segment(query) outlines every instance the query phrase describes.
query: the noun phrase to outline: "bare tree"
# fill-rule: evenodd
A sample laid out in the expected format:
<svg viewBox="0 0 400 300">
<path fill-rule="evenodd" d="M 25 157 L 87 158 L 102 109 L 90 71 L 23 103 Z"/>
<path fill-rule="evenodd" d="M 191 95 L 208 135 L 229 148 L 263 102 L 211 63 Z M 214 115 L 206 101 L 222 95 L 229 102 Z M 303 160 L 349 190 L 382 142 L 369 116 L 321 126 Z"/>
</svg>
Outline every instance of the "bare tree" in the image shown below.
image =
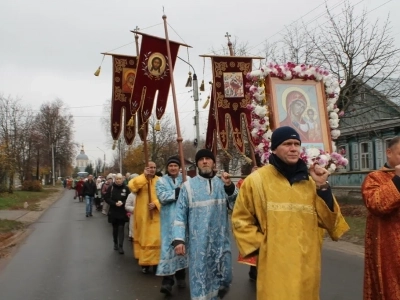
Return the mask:
<svg viewBox="0 0 400 300">
<path fill-rule="evenodd" d="M 9 192 L 13 191 L 13 187 L 15 175 L 18 175 L 21 182 L 31 173 L 30 166 L 31 159 L 30 146 L 31 139 L 30 139 L 32 123 L 32 111 L 21 104 L 20 99 L 0 95 L 0 141 L 3 146 L 3 155 L 7 161 L 6 165 L 2 166 L 9 180 L 8 185 Z"/>
<path fill-rule="evenodd" d="M 52 147 L 54 150 L 54 157 L 55 165 L 58 166 L 62 173 L 66 170 L 71 168 L 72 160 L 76 153 L 77 144 L 73 140 L 73 116 L 69 113 L 62 100 L 57 99 L 52 102 L 45 103 L 41 106 L 35 120 L 35 135 L 39 138 L 41 150 L 44 156 L 41 156 L 41 165 L 46 165 L 51 170 Z"/>
<path fill-rule="evenodd" d="M 337 105 L 343 111 L 348 112 L 351 105 L 360 104 L 365 107 L 365 94 L 371 92 L 379 92 L 380 96 L 390 99 L 400 96 L 400 84 L 398 80 L 400 60 L 400 50 L 395 44 L 391 31 L 389 17 L 381 24 L 378 20 L 372 23 L 368 19 L 368 12 L 365 8 L 360 14 L 356 14 L 354 7 L 350 2 L 346 1 L 340 13 L 335 14 L 326 6 L 327 21 L 310 29 L 304 23 L 301 28 L 293 27 L 288 28 L 282 39 L 283 46 L 281 51 L 285 53 L 284 59 L 300 63 L 311 64 L 327 68 L 341 82 L 341 90 Z M 380 100 L 368 106 L 369 110 L 379 109 Z M 354 117 L 351 113 L 348 117 Z"/>
</svg>

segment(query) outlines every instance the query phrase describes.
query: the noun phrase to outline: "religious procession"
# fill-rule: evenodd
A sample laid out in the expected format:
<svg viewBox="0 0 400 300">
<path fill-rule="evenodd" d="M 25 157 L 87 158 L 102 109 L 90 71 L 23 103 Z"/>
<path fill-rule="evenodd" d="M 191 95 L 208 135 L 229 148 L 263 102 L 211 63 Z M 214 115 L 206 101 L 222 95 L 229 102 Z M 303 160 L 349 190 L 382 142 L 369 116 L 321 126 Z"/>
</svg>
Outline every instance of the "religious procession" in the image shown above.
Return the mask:
<svg viewBox="0 0 400 300">
<path fill-rule="evenodd" d="M 232 281 L 232 261 L 236 260 L 249 266 L 249 278 L 256 282 L 257 300 L 291 299 L 296 300 L 319 299 L 321 278 L 321 254 L 324 237 L 337 241 L 349 228 L 330 186 L 329 175 L 346 167 L 348 163 L 343 150 L 336 147 L 335 140 L 340 136 L 339 123 L 341 114 L 337 104 L 340 93 L 340 81 L 322 67 L 289 62 L 282 64 L 267 63 L 255 70 L 253 61 L 264 59 L 260 57 L 240 57 L 234 55 L 228 37 L 229 56 L 205 55 L 200 56 L 211 60 L 212 74 L 209 115 L 205 142 L 195 154 L 196 174 L 189 178 L 185 164 L 173 72 L 180 47 L 191 47 L 185 44 L 169 40 L 167 22 L 164 14 L 165 37 L 158 37 L 134 30 L 137 56 L 102 53 L 112 56 L 113 72 L 113 88 L 111 114 L 111 134 L 115 142 L 122 135 L 127 145 L 131 145 L 137 133 L 143 145 L 145 166 L 142 174 L 110 174 L 101 188 L 102 210 L 112 225 L 113 250 L 124 255 L 125 224 L 129 222 L 129 236 L 134 256 L 143 274 L 154 274 L 160 277 L 161 285 L 160 292 L 167 297 L 175 295 L 179 298 L 179 289 L 190 288 L 191 300 L 210 300 L 223 299 L 229 292 Z M 399 265 L 390 258 L 397 253 L 398 235 L 394 229 L 399 224 L 398 209 L 400 205 L 400 137 L 392 138 L 387 150 L 387 162 L 383 169 L 369 174 L 362 187 L 362 195 L 368 210 L 365 265 L 364 300 L 390 299 L 400 299 L 400 287 Z M 160 121 L 165 112 L 170 88 L 174 107 L 177 143 L 176 154 L 167 159 L 165 174 L 156 175 L 157 165 L 149 160 L 147 140 L 149 120 L 154 111 L 156 120 Z M 235 183 L 230 173 L 218 169 L 218 150 L 227 152 L 230 143 L 252 169 Z M 96 190 L 93 178 L 89 178 L 83 197 L 93 197 Z M 232 257 L 231 232 L 239 252 L 239 257 Z M 197 84 L 197 79 L 189 72 L 188 84 Z M 93 214 L 88 207 L 85 215 L 89 217 Z M 95 75 L 100 75 L 100 66 Z"/>
</svg>

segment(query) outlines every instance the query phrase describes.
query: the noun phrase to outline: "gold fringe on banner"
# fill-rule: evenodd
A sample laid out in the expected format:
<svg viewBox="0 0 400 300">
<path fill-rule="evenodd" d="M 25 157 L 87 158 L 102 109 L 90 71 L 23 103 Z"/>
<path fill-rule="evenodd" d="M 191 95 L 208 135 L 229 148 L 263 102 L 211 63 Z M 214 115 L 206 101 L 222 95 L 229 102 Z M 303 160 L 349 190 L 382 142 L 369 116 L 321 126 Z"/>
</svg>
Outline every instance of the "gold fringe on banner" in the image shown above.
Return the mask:
<svg viewBox="0 0 400 300">
<path fill-rule="evenodd" d="M 161 130 L 160 122 L 158 119 L 154 127 L 154 130 L 159 131 Z"/>
<path fill-rule="evenodd" d="M 185 88 L 186 87 L 192 87 L 192 74 L 190 71 L 188 74 L 189 76 L 187 80 Z"/>
<path fill-rule="evenodd" d="M 210 101 L 210 96 L 208 96 L 206 101 L 203 105 L 202 108 L 205 109 L 208 105 Z"/>
</svg>

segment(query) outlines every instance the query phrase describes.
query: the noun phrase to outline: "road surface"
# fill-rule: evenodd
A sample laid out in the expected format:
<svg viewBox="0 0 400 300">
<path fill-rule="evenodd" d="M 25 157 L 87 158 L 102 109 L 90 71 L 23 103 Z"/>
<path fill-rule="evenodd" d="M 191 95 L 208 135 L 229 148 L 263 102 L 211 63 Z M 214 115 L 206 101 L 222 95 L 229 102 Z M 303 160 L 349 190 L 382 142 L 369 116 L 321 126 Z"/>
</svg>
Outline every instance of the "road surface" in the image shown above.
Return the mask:
<svg viewBox="0 0 400 300">
<path fill-rule="evenodd" d="M 161 279 L 151 274 L 143 275 L 132 255 L 132 247 L 126 240 L 124 256 L 113 250 L 111 226 L 107 222 L 106 217 L 97 211 L 93 211 L 94 217 L 85 218 L 85 204 L 73 199 L 74 190 L 66 190 L 61 198 L 50 207 L 35 224 L 31 225 L 32 232 L 14 252 L 11 257 L 0 262 L 0 298 L 6 300 L 97 300 L 108 299 L 161 300 L 165 298 L 159 292 Z M 363 260 L 362 256 L 324 248 L 323 256 L 321 300 L 353 300 L 362 299 L 362 284 Z M 245 299 L 250 300 L 256 299 L 255 283 L 248 280 L 248 266 L 233 263 L 234 280 L 230 292 L 224 299 L 229 300 Z M 172 299 L 189 300 L 189 289 L 181 291 L 174 287 Z M 233 257 L 237 257 L 237 248 L 233 246 Z"/>
</svg>

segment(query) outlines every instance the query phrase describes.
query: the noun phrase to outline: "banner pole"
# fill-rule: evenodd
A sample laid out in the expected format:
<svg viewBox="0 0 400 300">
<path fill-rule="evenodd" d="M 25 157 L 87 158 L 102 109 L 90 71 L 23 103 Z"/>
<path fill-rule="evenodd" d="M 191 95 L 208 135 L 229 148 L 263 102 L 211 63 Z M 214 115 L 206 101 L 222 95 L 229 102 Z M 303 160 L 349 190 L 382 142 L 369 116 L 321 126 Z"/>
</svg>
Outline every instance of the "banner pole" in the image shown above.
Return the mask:
<svg viewBox="0 0 400 300">
<path fill-rule="evenodd" d="M 148 151 L 147 136 L 148 132 L 147 131 L 147 122 L 140 125 L 144 126 L 143 127 L 143 148 L 145 164 L 145 167 L 148 167 L 149 163 L 149 156 Z M 151 179 L 147 179 L 148 203 L 151 203 Z M 135 31 L 135 37 L 136 53 L 139 60 L 139 45 L 138 41 L 139 37 L 137 33 Z M 150 220 L 154 219 L 153 218 L 153 211 L 149 211 Z M 138 118 L 142 118 L 139 112 L 137 115 Z M 138 26 L 136 26 L 135 30 L 139 30 Z M 133 91 L 133 86 L 132 88 L 132 93 Z M 131 97 L 132 99 L 132 95 L 131 93 Z M 143 101 L 140 102 L 143 103 Z"/>
<path fill-rule="evenodd" d="M 147 129 L 147 122 L 142 124 L 143 128 L 143 137 L 144 135 L 143 142 L 143 147 L 145 162 L 145 167 L 148 167 L 149 165 L 149 156 L 148 152 L 147 135 L 148 134 Z M 147 179 L 148 197 L 148 203 L 151 203 L 151 179 Z M 153 218 L 153 211 L 151 210 L 149 210 L 150 219 L 152 220 Z M 138 117 L 141 118 L 140 114 L 138 114 Z"/>
<path fill-rule="evenodd" d="M 182 179 L 184 183 L 186 180 L 186 172 L 184 156 L 182 143 L 183 139 L 181 135 L 180 125 L 179 120 L 176 95 L 174 79 L 173 74 L 173 66 L 171 53 L 167 26 L 167 16 L 164 14 L 162 17 L 164 22 L 165 36 L 169 63 L 170 73 L 171 85 L 174 110 L 177 134 L 178 150 L 181 162 L 182 174 Z"/>
</svg>

